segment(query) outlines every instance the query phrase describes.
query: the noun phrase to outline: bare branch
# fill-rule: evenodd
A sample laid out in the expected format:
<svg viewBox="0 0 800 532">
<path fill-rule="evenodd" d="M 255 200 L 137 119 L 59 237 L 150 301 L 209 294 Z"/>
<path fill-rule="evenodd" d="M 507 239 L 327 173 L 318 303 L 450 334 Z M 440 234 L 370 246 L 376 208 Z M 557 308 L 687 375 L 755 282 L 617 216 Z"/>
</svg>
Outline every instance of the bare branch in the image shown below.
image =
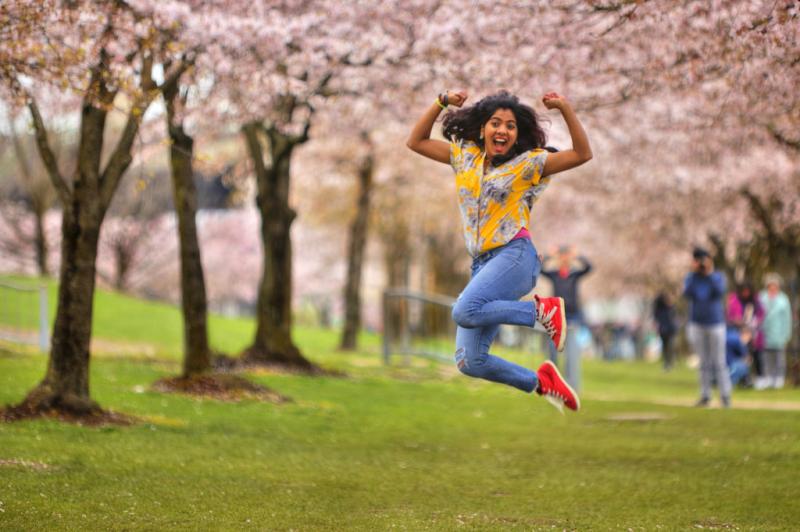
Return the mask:
<svg viewBox="0 0 800 532">
<path fill-rule="evenodd" d="M 779 240 L 778 235 L 771 216 L 768 210 L 761 200 L 747 187 L 742 187 L 739 192 L 747 200 L 752 212 L 764 228 L 766 232 L 768 239 L 773 240 Z"/>
<path fill-rule="evenodd" d="M 28 107 L 32 115 L 35 132 L 35 136 L 40 155 L 52 183 L 58 194 L 63 205 L 67 205 L 70 201 L 71 193 L 70 187 L 59 171 L 56 158 L 52 150 L 47 137 L 47 131 L 35 100 L 29 93 L 28 95 Z"/>
<path fill-rule="evenodd" d="M 291 140 L 293 144 L 301 144 L 306 142 L 310 139 L 309 135 L 311 124 L 311 116 L 305 121 L 301 135 L 294 136 Z"/>
<path fill-rule="evenodd" d="M 637 9 L 638 5 L 634 4 L 633 8 L 626 12 L 620 15 L 616 21 L 602 32 L 600 35 L 602 37 L 606 35 L 621 26 L 626 22 L 633 16 Z"/>
<path fill-rule="evenodd" d="M 126 124 L 114 150 L 101 176 L 99 186 L 101 204 L 103 209 L 107 209 L 122 176 L 132 161 L 131 150 L 140 126 L 141 121 L 146 110 L 158 92 L 151 78 L 153 61 L 152 55 L 140 48 L 142 56 L 142 79 L 141 86 L 143 93 L 135 99 L 128 113 Z"/>
<path fill-rule="evenodd" d="M 31 183 L 33 179 L 33 174 L 23 146 L 15 127 L 14 120 L 10 119 L 9 121 L 10 133 L 15 154 L 16 155 L 18 164 L 27 183 Z"/>
<path fill-rule="evenodd" d="M 193 66 L 196 58 L 195 50 L 188 53 L 183 55 L 180 60 L 175 66 L 169 65 L 165 74 L 165 81 L 157 87 L 162 93 L 174 90 L 179 82 L 181 77 L 189 68 Z"/>
<path fill-rule="evenodd" d="M 637 5 L 641 0 L 621 0 L 617 2 L 610 2 L 605 4 L 597 3 L 591 3 L 591 10 L 598 12 L 616 12 L 621 10 L 631 5 Z"/>
<path fill-rule="evenodd" d="M 252 121 L 242 126 L 242 132 L 246 140 L 248 151 L 255 167 L 255 172 L 257 176 L 265 175 L 266 167 L 264 163 L 263 150 L 261 143 L 258 138 L 258 131 L 262 129 L 263 125 L 257 121 Z"/>
<path fill-rule="evenodd" d="M 796 152 L 800 152 L 800 140 L 794 140 L 787 138 L 784 134 L 780 132 L 774 124 L 767 124 L 767 128 L 769 132 L 775 141 L 779 144 L 784 147 L 789 148 Z"/>
</svg>

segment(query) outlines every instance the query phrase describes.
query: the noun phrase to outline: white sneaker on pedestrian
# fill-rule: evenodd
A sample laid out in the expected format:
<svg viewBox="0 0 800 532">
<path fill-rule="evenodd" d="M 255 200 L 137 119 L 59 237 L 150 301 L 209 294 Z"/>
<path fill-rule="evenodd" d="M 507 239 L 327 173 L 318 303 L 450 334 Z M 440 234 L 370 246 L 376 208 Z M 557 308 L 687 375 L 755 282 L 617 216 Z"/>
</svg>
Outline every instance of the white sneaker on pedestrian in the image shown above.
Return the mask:
<svg viewBox="0 0 800 532">
<path fill-rule="evenodd" d="M 758 377 L 754 380 L 754 384 L 753 386 L 755 390 L 763 390 L 769 387 L 770 383 L 770 379 L 766 377 Z"/>
</svg>

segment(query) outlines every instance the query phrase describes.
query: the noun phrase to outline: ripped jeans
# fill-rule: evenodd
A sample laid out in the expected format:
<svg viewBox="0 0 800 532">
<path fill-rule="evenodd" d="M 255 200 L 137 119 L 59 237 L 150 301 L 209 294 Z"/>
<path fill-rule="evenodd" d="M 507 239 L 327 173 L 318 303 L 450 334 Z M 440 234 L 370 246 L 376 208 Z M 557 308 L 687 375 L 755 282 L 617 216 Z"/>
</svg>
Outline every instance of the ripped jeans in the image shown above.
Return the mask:
<svg viewBox="0 0 800 532">
<path fill-rule="evenodd" d="M 509 385 L 529 393 L 536 389 L 539 379 L 534 371 L 489 354 L 490 345 L 498 333 L 500 323 L 533 327 L 535 323 L 535 305 L 533 301 L 517 301 L 531 291 L 541 270 L 541 263 L 532 242 L 527 238 L 516 239 L 501 247 L 489 251 L 475 258 L 472 265 L 471 280 L 461 293 L 453 307 L 453 318 L 457 325 L 455 360 L 460 371 L 469 376 Z"/>
</svg>

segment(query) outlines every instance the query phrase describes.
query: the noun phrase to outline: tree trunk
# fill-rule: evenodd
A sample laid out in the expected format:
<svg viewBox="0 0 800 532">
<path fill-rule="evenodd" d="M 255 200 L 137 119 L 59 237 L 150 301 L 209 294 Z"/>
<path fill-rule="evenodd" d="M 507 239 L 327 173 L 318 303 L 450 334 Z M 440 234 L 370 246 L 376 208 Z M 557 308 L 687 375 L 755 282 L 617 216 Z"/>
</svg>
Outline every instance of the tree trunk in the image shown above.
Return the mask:
<svg viewBox="0 0 800 532">
<path fill-rule="evenodd" d="M 122 292 L 126 290 L 128 276 L 130 271 L 130 267 L 132 262 L 132 255 L 125 241 L 117 241 L 113 248 L 116 266 L 116 273 L 113 284 L 116 290 Z"/>
<path fill-rule="evenodd" d="M 170 154 L 174 204 L 178 221 L 178 234 L 180 250 L 181 276 L 181 290 L 184 331 L 183 377 L 189 377 L 209 371 L 211 367 L 211 360 L 208 342 L 207 323 L 207 301 L 203 270 L 196 226 L 197 196 L 192 166 L 193 148 L 193 138 L 185 132 L 182 122 L 175 115 L 175 99 L 179 92 L 177 84 L 168 88 L 163 92 L 167 107 L 167 115 L 168 129 L 171 141 Z"/>
<path fill-rule="evenodd" d="M 464 273 L 464 269 L 459 267 L 463 254 L 463 249 L 459 236 L 446 231 L 441 230 L 427 235 L 425 241 L 424 281 L 423 290 L 430 293 L 457 296 L 470 279 Z M 423 308 L 421 330 L 424 335 L 432 337 L 448 336 L 452 334 L 452 324 L 451 309 L 435 305 L 425 304 Z"/>
<path fill-rule="evenodd" d="M 36 256 L 37 267 L 40 275 L 44 277 L 49 276 L 48 261 L 47 242 L 44 219 L 47 211 L 36 205 L 34 210 L 35 224 L 35 230 L 34 241 Z"/>
<path fill-rule="evenodd" d="M 356 350 L 357 336 L 361 323 L 361 283 L 365 251 L 366 247 L 371 193 L 374 168 L 374 159 L 373 150 L 368 135 L 365 131 L 361 136 L 369 144 L 369 151 L 360 165 L 358 170 L 359 186 L 359 194 L 356 215 L 350 229 L 348 252 L 348 263 L 347 278 L 344 291 L 345 307 L 345 319 L 340 348 L 344 350 Z"/>
<path fill-rule="evenodd" d="M 384 258 L 387 275 L 387 288 L 400 289 L 408 288 L 410 279 L 410 269 L 412 252 L 410 238 L 410 230 L 402 214 L 403 206 L 399 208 L 389 207 L 383 214 L 388 216 L 380 225 L 381 240 L 384 245 Z M 384 310 L 387 314 L 383 319 L 385 328 L 384 333 L 388 338 L 389 343 L 399 341 L 401 331 L 407 321 L 408 311 L 408 299 L 394 299 Z"/>
<path fill-rule="evenodd" d="M 99 407 L 89 396 L 89 363 L 97 250 L 103 211 L 98 204 L 96 191 L 76 183 L 72 204 L 64 205 L 62 224 L 61 265 L 57 312 L 51 342 L 51 349 L 47 372 L 43 381 L 29 393 L 23 403 L 28 409 L 36 411 L 57 410 L 82 415 L 99 411 Z"/>
<path fill-rule="evenodd" d="M 36 262 L 39 274 L 44 277 L 49 275 L 47 255 L 47 243 L 44 220 L 48 208 L 52 201 L 52 185 L 38 176 L 34 176 L 28 157 L 21 140 L 17 134 L 14 125 L 14 119 L 9 122 L 14 151 L 24 180 L 24 185 L 29 196 L 29 200 L 35 223 L 34 245 Z"/>
<path fill-rule="evenodd" d="M 107 113 L 118 93 L 106 84 L 109 67 L 109 53 L 101 47 L 98 61 L 90 70 L 89 85 L 82 104 L 76 169 L 71 186 L 60 172 L 48 140 L 46 128 L 34 98 L 29 95 L 27 104 L 33 119 L 36 140 L 40 156 L 63 207 L 59 295 L 47 372 L 42 382 L 30 392 L 22 403 L 13 408 L 31 415 L 55 412 L 84 416 L 102 412 L 100 408 L 90 397 L 89 390 L 90 346 L 98 243 L 102 222 L 122 177 L 132 161 L 131 150 L 143 116 L 154 93 L 150 69 L 152 65 L 149 55 L 142 57 L 142 97 L 133 100 L 125 125 L 103 169 L 101 164 Z M 177 74 L 186 70 L 183 64 Z"/>
<path fill-rule="evenodd" d="M 268 128 L 257 122 L 251 122 L 243 127 L 243 132 L 254 167 L 257 183 L 256 203 L 261 217 L 261 234 L 263 246 L 263 269 L 258 291 L 257 314 L 257 329 L 252 345 L 244 351 L 243 360 L 253 363 L 285 366 L 292 369 L 316 373 L 319 369 L 305 358 L 294 344 L 291 337 L 292 321 L 291 305 L 292 293 L 292 254 L 290 228 L 296 214 L 288 203 L 291 155 L 295 146 L 307 137 L 294 137 L 283 134 L 272 127 Z M 263 150 L 258 133 L 266 134 L 269 146 L 271 164 L 268 168 L 264 163 Z"/>
<path fill-rule="evenodd" d="M 797 258 L 791 282 L 787 291 L 790 299 L 790 307 L 792 310 L 793 328 L 795 332 L 790 340 L 787 354 L 789 367 L 789 381 L 796 387 L 800 386 L 800 335 L 796 333 L 798 329 L 797 321 L 799 316 L 798 308 L 800 308 L 800 257 Z"/>
</svg>

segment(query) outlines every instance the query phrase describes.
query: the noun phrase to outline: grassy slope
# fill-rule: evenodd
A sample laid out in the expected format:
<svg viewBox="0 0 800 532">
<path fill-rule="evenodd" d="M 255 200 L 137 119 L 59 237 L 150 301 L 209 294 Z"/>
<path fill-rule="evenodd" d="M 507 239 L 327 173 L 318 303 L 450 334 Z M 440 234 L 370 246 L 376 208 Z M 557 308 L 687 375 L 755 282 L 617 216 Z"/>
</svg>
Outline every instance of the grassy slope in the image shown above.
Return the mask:
<svg viewBox="0 0 800 532">
<path fill-rule="evenodd" d="M 800 517 L 795 495 L 800 454 L 800 413 L 763 410 L 703 410 L 651 404 L 652 400 L 676 398 L 689 402 L 696 392 L 693 372 L 685 368 L 666 376 L 652 364 L 587 364 L 584 412 L 563 418 L 542 401 L 510 389 L 453 375 L 452 370 L 419 361 L 411 368 L 379 366 L 376 337 L 365 337 L 365 352 L 351 357 L 335 353 L 336 333 L 309 329 L 299 331 L 296 338 L 309 357 L 325 365 L 346 368 L 352 377 L 342 380 L 252 373 L 254 379 L 296 399 L 293 404 L 279 406 L 249 402 L 226 404 L 142 391 L 151 381 L 178 370 L 179 326 L 174 309 L 98 293 L 95 330 L 98 335 L 125 342 L 151 342 L 160 346 L 157 357 L 148 361 L 98 356 L 92 366 L 92 395 L 105 406 L 144 417 L 149 421 L 135 427 L 88 429 L 45 421 L 0 425 L 0 461 L 12 459 L 44 462 L 48 469 L 0 465 L 0 529 L 220 529 L 243 528 L 266 529 L 451 529 L 461 527 L 487 529 L 683 529 L 697 526 L 792 530 Z M 0 404 L 19 400 L 42 376 L 45 357 L 16 349 L 0 351 Z M 232 352 L 246 345 L 252 326 L 247 320 L 213 320 L 212 329 L 216 345 Z M 797 390 L 763 394 L 737 393 L 734 401 L 758 400 L 800 403 Z M 661 413 L 666 419 L 652 422 L 614 421 L 609 416 L 630 412 Z"/>
<path fill-rule="evenodd" d="M 95 294 L 95 303 L 93 319 L 93 333 L 96 338 L 123 344 L 119 347 L 131 348 L 143 343 L 155 349 L 158 358 L 180 360 L 182 345 L 182 322 L 179 308 L 159 302 L 142 300 L 118 293 L 98 289 Z M 253 321 L 249 319 L 226 318 L 213 315 L 209 318 L 210 342 L 214 349 L 233 354 L 238 353 L 247 346 L 255 329 Z M 0 280 L 20 285 L 34 287 L 44 283 L 48 288 L 49 313 L 51 326 L 55 315 L 57 296 L 57 283 L 52 280 L 39 281 L 31 278 L 0 275 Z M 39 315 L 35 309 L 27 309 L 20 312 L 16 310 L 0 312 L 0 326 L 6 321 L 16 326 L 21 318 L 22 325 L 35 329 Z M 1 305 L 0 309 L 14 309 L 20 305 L 37 305 L 35 296 L 27 293 L 21 294 L 9 291 L 1 291 L 0 296 L 9 299 Z M 315 330 L 300 326 L 295 329 L 295 334 L 306 349 L 317 350 L 325 348 L 319 344 L 320 335 L 315 334 Z M 365 334 L 362 340 L 369 346 L 377 346 L 378 338 Z M 324 333 L 321 338 L 328 338 Z"/>
</svg>

